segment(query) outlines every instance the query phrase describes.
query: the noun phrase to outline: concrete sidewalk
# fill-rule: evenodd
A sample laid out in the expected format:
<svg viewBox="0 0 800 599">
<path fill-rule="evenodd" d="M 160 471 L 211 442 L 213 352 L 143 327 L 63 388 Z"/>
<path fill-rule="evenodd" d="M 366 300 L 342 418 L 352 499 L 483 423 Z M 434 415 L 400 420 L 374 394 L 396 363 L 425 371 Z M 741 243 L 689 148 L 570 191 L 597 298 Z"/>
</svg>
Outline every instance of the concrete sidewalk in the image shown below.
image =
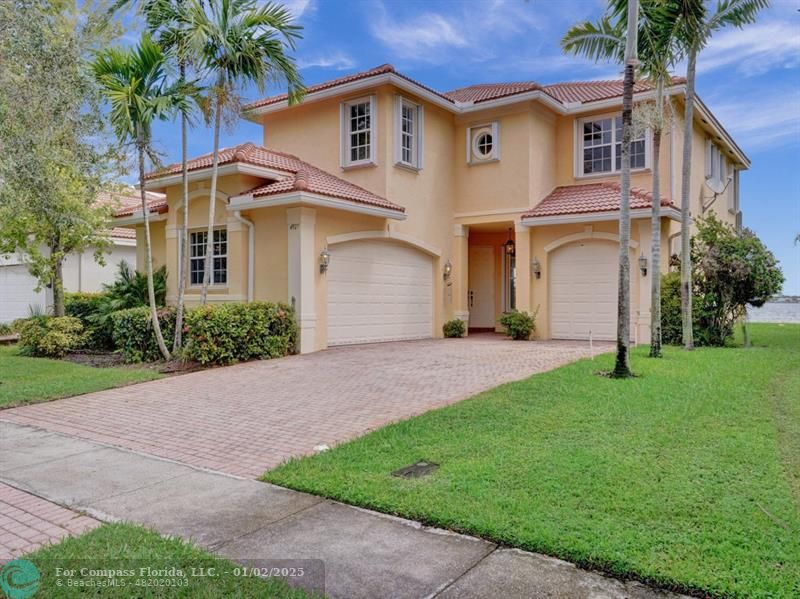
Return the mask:
<svg viewBox="0 0 800 599">
<path fill-rule="evenodd" d="M 480 539 L 457 534 L 262 483 L 246 480 L 30 427 L 0 421 L 0 481 L 105 521 L 125 520 L 143 524 L 164 533 L 190 539 L 219 554 L 250 565 L 279 562 L 323 561 L 304 584 L 319 589 L 322 582 L 326 596 L 347 598 L 372 597 L 464 597 L 633 598 L 678 597 L 634 582 L 622 582 L 546 556 L 502 548 Z"/>
</svg>

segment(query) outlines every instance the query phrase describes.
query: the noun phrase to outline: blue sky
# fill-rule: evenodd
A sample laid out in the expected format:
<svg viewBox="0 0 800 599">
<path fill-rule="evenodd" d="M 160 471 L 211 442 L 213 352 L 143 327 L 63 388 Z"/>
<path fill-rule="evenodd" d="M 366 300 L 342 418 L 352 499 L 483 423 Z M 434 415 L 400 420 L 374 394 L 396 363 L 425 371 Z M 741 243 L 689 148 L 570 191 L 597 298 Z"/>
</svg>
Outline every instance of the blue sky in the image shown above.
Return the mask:
<svg viewBox="0 0 800 599">
<path fill-rule="evenodd" d="M 389 62 L 406 74 L 435 89 L 446 90 L 474 83 L 531 80 L 546 83 L 569 80 L 619 77 L 619 69 L 607 64 L 598 65 L 561 54 L 558 40 L 573 22 L 600 17 L 606 4 L 599 0 L 426 0 L 293 0 L 286 2 L 305 31 L 295 54 L 307 85 Z M 800 227 L 800 0 L 773 0 L 772 6 L 761 14 L 758 23 L 742 30 L 732 29 L 718 32 L 701 55 L 698 70 L 698 93 L 752 159 L 752 168 L 742 175 L 741 194 L 745 225 L 755 230 L 780 260 L 787 278 L 783 292 L 800 296 L 800 246 L 792 242 Z M 179 128 L 173 123 L 163 123 L 155 131 L 156 143 L 169 163 L 180 159 Z M 223 133 L 222 146 L 261 139 L 260 127 L 242 120 L 234 129 Z M 211 131 L 199 126 L 190 133 L 190 154 L 195 155 L 212 150 Z M 256 90 L 245 90 L 245 96 L 252 100 L 260 96 Z"/>
</svg>

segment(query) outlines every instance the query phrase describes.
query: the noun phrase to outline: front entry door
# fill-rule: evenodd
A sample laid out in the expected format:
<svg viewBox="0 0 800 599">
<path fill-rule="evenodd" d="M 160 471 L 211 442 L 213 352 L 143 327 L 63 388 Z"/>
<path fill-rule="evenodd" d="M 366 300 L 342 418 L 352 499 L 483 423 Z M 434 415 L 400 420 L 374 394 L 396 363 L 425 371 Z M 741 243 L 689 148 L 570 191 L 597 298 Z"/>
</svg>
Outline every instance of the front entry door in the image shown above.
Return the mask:
<svg viewBox="0 0 800 599">
<path fill-rule="evenodd" d="M 474 328 L 495 328 L 495 295 L 494 291 L 495 275 L 495 248 L 491 246 L 470 246 L 469 251 L 469 287 L 468 296 L 469 314 L 469 327 Z"/>
</svg>

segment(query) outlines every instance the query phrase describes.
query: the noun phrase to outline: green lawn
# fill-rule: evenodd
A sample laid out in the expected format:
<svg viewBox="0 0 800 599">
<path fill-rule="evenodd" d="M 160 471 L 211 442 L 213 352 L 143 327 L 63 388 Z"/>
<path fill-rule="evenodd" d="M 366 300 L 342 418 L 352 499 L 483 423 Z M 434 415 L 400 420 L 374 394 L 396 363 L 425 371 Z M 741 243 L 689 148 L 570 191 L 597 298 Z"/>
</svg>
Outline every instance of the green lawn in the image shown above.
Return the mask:
<svg viewBox="0 0 800 599">
<path fill-rule="evenodd" d="M 17 348 L 10 346 L 0 346 L 0 409 L 9 407 L 61 398 L 159 378 L 163 376 L 153 370 L 131 367 L 109 368 L 98 368 L 72 363 L 68 361 L 26 357 L 17 354 Z"/>
<path fill-rule="evenodd" d="M 22 557 L 35 565 L 41 574 L 37 599 L 65 599 L 89 596 L 96 597 L 134 597 L 138 599 L 163 597 L 193 599 L 216 599 L 220 597 L 300 599 L 310 596 L 300 590 L 290 587 L 283 580 L 235 575 L 236 565 L 178 539 L 168 539 L 141 527 L 124 524 L 106 524 L 90 532 L 38 550 Z M 70 586 L 70 580 L 97 581 L 109 580 L 107 576 L 91 577 L 80 573 L 81 568 L 91 570 L 135 570 L 135 575 L 116 575 L 117 582 L 125 582 L 126 586 L 89 587 Z M 156 573 L 140 576 L 141 567 L 155 569 L 180 568 L 185 576 L 171 572 L 165 576 Z M 158 580 L 173 581 L 162 586 L 146 586 Z M 191 575 L 209 571 L 209 567 L 214 569 L 214 576 Z M 68 575 L 65 570 L 75 570 L 75 576 Z"/>
<path fill-rule="evenodd" d="M 612 366 L 611 354 L 580 362 L 494 389 L 463 402 L 379 430 L 330 451 L 288 463 L 264 475 L 266 481 L 472 534 L 509 545 L 557 556 L 582 565 L 676 589 L 732 597 L 800 597 L 800 326 L 752 325 L 753 348 L 700 349 L 690 352 L 668 347 L 664 360 L 647 359 L 645 347 L 635 349 L 632 363 L 639 378 L 615 381 L 595 374 Z M 404 480 L 389 473 L 422 458 L 442 465 L 439 470 L 424 479 Z"/>
</svg>

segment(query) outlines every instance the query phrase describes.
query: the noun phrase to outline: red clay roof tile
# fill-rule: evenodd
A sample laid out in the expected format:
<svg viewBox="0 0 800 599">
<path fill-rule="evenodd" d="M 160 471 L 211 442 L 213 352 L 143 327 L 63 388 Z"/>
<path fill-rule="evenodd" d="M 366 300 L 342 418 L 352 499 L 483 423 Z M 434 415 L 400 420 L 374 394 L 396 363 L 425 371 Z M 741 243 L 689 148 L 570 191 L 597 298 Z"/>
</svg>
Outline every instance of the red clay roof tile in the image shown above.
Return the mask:
<svg viewBox="0 0 800 599">
<path fill-rule="evenodd" d="M 582 184 L 557 187 L 536 206 L 523 215 L 521 219 L 600 212 L 619 211 L 621 189 L 619 183 L 598 183 Z M 640 188 L 631 188 L 631 209 L 644 209 L 652 207 L 652 194 Z M 669 199 L 661 199 L 661 206 L 674 206 Z"/>
</svg>

